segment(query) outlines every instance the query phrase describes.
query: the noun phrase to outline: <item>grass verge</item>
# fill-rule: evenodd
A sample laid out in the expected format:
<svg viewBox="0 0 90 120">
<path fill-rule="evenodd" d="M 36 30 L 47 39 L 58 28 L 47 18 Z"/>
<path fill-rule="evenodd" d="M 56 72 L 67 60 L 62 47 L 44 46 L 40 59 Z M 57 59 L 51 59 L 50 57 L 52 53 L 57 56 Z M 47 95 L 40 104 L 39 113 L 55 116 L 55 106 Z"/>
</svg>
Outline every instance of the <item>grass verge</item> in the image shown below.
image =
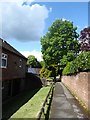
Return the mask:
<svg viewBox="0 0 90 120">
<path fill-rule="evenodd" d="M 53 93 L 54 91 L 55 85 L 54 85 L 51 93 L 48 99 L 47 100 L 47 104 L 46 104 L 43 112 L 41 118 L 43 118 L 45 120 L 49 120 L 51 111 L 50 112 L 51 108 L 51 105 L 53 97 Z"/>
<path fill-rule="evenodd" d="M 20 106 L 19 110 L 14 113 L 10 118 L 37 118 L 38 112 L 40 111 L 40 107 L 41 108 L 44 101 L 46 97 L 46 96 L 48 93 L 50 89 L 49 85 L 48 87 L 44 87 L 40 89 L 37 93 L 38 94 L 36 94 L 25 104 L 21 107 Z"/>
</svg>

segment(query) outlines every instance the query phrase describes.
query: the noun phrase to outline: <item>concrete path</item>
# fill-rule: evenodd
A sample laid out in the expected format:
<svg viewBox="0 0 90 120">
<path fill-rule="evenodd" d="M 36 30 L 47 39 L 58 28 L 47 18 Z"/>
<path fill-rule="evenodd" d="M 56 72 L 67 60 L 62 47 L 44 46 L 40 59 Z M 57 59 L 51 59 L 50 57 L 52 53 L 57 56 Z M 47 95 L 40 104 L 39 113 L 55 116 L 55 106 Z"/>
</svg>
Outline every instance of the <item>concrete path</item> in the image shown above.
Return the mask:
<svg viewBox="0 0 90 120">
<path fill-rule="evenodd" d="M 80 107 L 80 106 L 76 100 L 70 93 L 67 89 L 62 83 L 58 82 L 57 82 L 55 86 L 55 89 L 52 102 L 51 109 L 50 120 L 52 117 L 52 120 L 54 120 L 54 118 L 59 118 L 61 120 L 61 118 L 63 118 L 65 119 L 63 120 L 67 120 L 65 118 L 68 118 L 71 120 L 74 120 L 74 118 L 76 118 L 75 120 L 80 119 L 81 120 L 88 120 L 84 113 Z"/>
</svg>

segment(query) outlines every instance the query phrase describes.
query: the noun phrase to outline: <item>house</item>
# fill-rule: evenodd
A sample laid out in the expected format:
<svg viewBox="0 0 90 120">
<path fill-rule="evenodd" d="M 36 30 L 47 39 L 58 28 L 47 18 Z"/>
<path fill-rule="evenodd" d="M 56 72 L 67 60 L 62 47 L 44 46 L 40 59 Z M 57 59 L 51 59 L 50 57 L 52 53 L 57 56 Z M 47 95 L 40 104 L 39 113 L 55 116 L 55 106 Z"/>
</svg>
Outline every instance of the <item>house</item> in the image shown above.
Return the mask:
<svg viewBox="0 0 90 120">
<path fill-rule="evenodd" d="M 25 81 L 26 70 L 27 70 L 26 66 L 27 58 L 26 58 L 19 52 L 9 44 L 5 41 L 0 38 L 0 74 L 1 72 L 0 77 L 0 82 L 2 79 L 2 98 L 3 100 L 14 95 L 15 95 L 24 89 Z"/>
</svg>

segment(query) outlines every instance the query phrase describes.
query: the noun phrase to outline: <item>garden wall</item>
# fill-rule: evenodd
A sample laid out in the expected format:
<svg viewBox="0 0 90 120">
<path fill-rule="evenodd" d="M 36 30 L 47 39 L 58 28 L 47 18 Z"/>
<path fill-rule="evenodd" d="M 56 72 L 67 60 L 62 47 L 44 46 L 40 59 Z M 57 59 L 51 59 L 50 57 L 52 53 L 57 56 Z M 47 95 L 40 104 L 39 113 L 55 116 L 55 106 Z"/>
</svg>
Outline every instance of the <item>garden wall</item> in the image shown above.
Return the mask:
<svg viewBox="0 0 90 120">
<path fill-rule="evenodd" d="M 61 81 L 68 87 L 70 91 L 74 93 L 79 99 L 80 100 L 85 104 L 86 108 L 88 108 L 89 112 L 90 110 L 90 72 L 82 72 L 76 75 L 68 76 L 62 76 L 62 77 Z"/>
</svg>

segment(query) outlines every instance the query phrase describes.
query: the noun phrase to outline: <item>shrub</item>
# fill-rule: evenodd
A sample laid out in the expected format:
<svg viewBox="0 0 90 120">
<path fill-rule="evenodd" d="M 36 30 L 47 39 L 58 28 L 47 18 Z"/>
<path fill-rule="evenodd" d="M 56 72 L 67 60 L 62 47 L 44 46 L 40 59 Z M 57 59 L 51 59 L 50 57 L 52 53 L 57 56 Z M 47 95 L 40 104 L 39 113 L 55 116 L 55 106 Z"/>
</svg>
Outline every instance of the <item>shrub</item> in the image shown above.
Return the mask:
<svg viewBox="0 0 90 120">
<path fill-rule="evenodd" d="M 52 72 L 53 71 L 48 70 L 47 68 L 43 67 L 40 71 L 40 77 L 43 78 L 49 78 L 51 76 Z"/>
<path fill-rule="evenodd" d="M 64 75 L 69 75 L 77 73 L 78 71 L 77 64 L 76 66 L 75 61 L 71 61 L 73 62 L 68 62 L 62 73 Z"/>
<path fill-rule="evenodd" d="M 64 69 L 63 70 L 62 74 L 65 75 L 69 75 L 74 74 L 80 72 L 85 72 L 83 71 L 89 72 L 90 70 L 90 51 L 86 52 L 83 52 L 78 55 L 76 59 L 71 62 L 68 62 L 68 63 Z"/>
<path fill-rule="evenodd" d="M 78 57 L 76 59 L 76 64 L 77 62 L 79 72 L 81 72 L 86 71 L 86 72 L 90 71 L 90 51 L 88 52 L 84 52 L 80 53 Z"/>
</svg>

